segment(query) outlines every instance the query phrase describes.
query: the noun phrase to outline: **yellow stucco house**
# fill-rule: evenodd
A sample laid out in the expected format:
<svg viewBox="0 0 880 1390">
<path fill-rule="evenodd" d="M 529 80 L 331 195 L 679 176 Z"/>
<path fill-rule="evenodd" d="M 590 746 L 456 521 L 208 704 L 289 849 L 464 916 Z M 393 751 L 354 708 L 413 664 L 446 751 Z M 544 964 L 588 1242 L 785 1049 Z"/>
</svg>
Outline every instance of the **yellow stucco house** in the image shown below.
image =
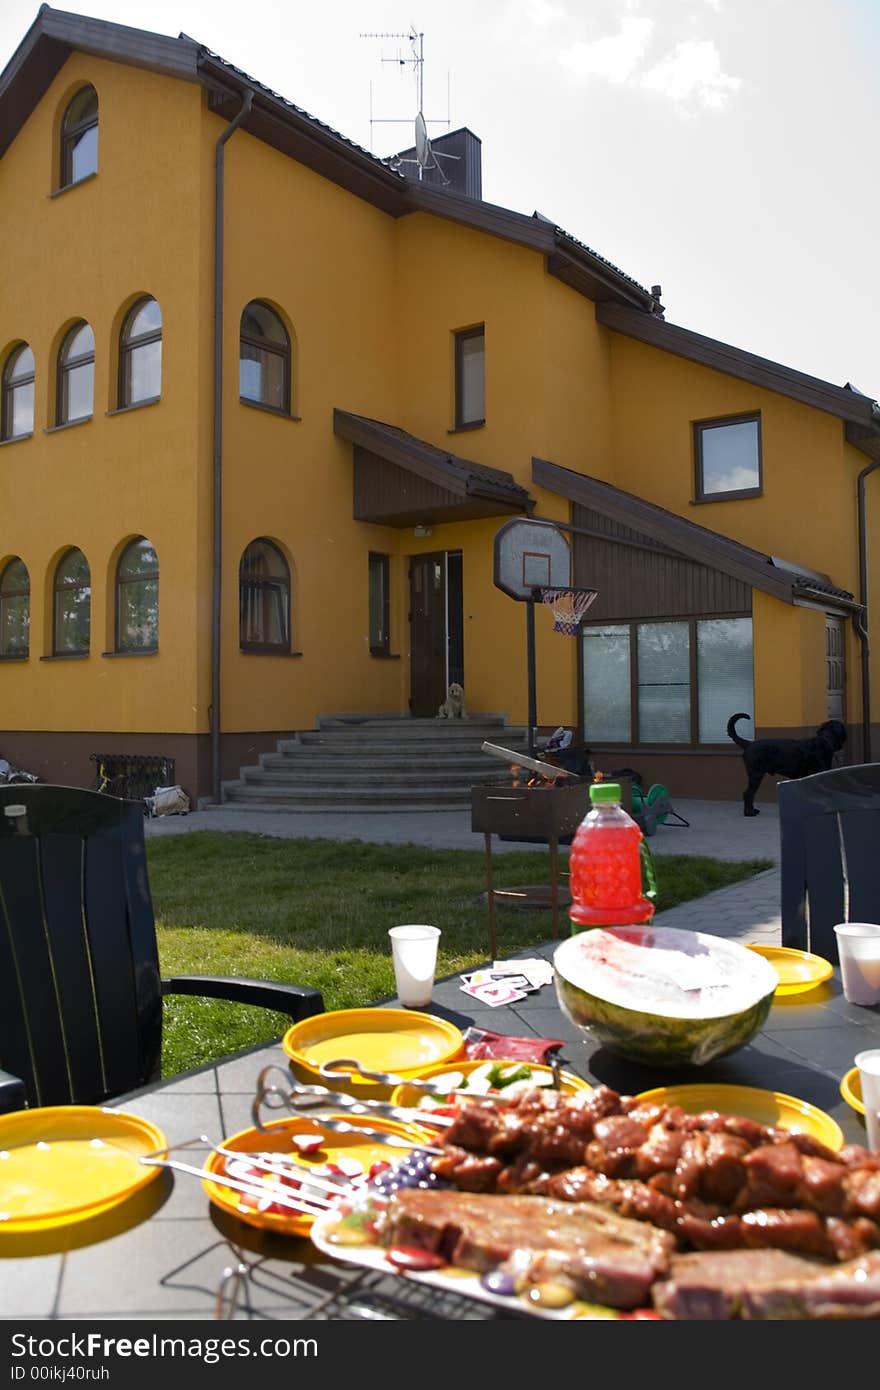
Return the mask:
<svg viewBox="0 0 880 1390">
<path fill-rule="evenodd" d="M 573 556 L 573 584 L 599 590 L 577 641 L 555 635 L 549 610 L 536 606 L 537 712 L 543 728 L 567 723 L 609 763 L 633 763 L 680 795 L 738 796 L 743 772 L 724 725 L 740 709 L 754 716 L 745 733 L 803 734 L 833 713 L 849 724 L 848 760 L 868 754 L 880 683 L 867 623 L 880 601 L 880 571 L 868 554 L 866 517 L 880 455 L 880 415 L 874 400 L 668 323 L 657 286 L 646 289 L 553 223 L 481 201 L 478 139 L 455 131 L 459 159 L 449 187 L 374 157 L 188 37 L 162 36 L 42 7 L 0 79 L 0 755 L 53 781 L 89 783 L 95 749 L 170 754 L 190 796 L 212 796 L 245 759 L 334 711 L 433 716 L 451 678 L 463 681 L 470 710 L 504 711 L 515 725 L 528 719 L 523 610 L 493 583 L 493 539 L 512 516 L 562 522 Z"/>
</svg>

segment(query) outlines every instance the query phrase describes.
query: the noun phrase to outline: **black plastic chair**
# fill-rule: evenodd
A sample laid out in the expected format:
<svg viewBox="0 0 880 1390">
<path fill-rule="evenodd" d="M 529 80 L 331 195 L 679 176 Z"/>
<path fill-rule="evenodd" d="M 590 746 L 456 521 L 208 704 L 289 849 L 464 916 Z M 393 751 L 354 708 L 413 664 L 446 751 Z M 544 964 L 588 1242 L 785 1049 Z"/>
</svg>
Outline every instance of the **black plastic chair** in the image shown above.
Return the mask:
<svg viewBox="0 0 880 1390">
<path fill-rule="evenodd" d="M 833 925 L 846 921 L 880 921 L 880 762 L 832 769 L 799 779 L 780 782 L 777 788 L 780 834 L 782 946 L 812 951 L 837 964 L 839 959 Z"/>
<path fill-rule="evenodd" d="M 319 990 L 274 982 L 211 976 L 183 976 L 161 980 L 145 849 L 142 805 L 85 789 L 47 785 L 0 787 L 0 1069 L 0 1113 L 28 1105 L 95 1104 L 160 1078 L 163 994 L 194 995 L 250 1004 L 283 1012 L 295 1021 L 324 1011 Z"/>
</svg>

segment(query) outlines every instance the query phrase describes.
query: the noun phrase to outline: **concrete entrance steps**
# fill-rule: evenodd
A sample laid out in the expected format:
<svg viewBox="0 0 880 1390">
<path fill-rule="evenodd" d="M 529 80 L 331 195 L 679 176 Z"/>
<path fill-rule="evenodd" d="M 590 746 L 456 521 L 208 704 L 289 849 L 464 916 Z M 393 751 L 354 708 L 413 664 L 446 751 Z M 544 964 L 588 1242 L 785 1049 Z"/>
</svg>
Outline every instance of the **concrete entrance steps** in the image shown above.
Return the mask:
<svg viewBox="0 0 880 1390">
<path fill-rule="evenodd" d="M 303 813 L 338 810 L 368 813 L 470 809 L 471 786 L 511 781 L 506 765 L 481 751 L 483 740 L 525 752 L 527 744 L 525 728 L 508 726 L 505 715 L 475 714 L 464 720 L 326 717 L 319 720 L 317 729 L 303 732 L 293 739 L 279 741 L 276 752 L 261 755 L 258 766 L 241 768 L 239 780 L 222 783 L 222 806 Z"/>
</svg>

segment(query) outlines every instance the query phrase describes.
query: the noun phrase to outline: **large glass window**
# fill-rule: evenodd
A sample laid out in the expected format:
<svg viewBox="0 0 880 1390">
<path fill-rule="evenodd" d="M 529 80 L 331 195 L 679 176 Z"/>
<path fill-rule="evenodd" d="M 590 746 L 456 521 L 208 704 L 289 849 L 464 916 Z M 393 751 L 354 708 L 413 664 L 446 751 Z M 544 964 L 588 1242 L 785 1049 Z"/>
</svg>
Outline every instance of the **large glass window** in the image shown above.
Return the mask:
<svg viewBox="0 0 880 1390">
<path fill-rule="evenodd" d="M 637 677 L 639 742 L 686 743 L 690 742 L 690 717 L 689 628 L 686 623 L 641 623 L 637 629 Z"/>
<path fill-rule="evenodd" d="M 81 322 L 72 327 L 65 338 L 59 354 L 56 421 L 59 425 L 90 417 L 93 411 L 95 343 L 93 331 L 87 323 Z"/>
<path fill-rule="evenodd" d="M 2 400 L 0 406 L 0 438 L 7 440 L 33 433 L 35 365 L 33 352 L 27 344 L 22 344 L 11 352 L 4 367 L 2 378 Z"/>
<path fill-rule="evenodd" d="M 23 561 L 17 557 L 8 561 L 0 577 L 0 657 L 26 657 L 29 653 L 29 603 L 30 591 L 28 570 Z"/>
<path fill-rule="evenodd" d="M 695 425 L 696 496 L 698 500 L 720 500 L 725 498 L 761 495 L 762 486 L 760 431 L 760 418 L 756 415 L 737 419 L 702 422 Z"/>
<path fill-rule="evenodd" d="M 243 311 L 240 328 L 240 398 L 284 413 L 290 412 L 291 351 L 289 335 L 279 316 L 264 303 L 253 301 Z"/>
<path fill-rule="evenodd" d="M 631 714 L 630 675 L 630 630 L 628 625 L 586 627 L 583 631 L 583 671 L 584 733 L 587 742 L 630 742 Z"/>
<path fill-rule="evenodd" d="M 371 655 L 387 655 L 389 651 L 389 555 L 371 552 L 369 558 L 369 643 Z"/>
<path fill-rule="evenodd" d="M 61 134 L 61 172 L 60 187 L 66 187 L 98 171 L 98 98 L 93 86 L 84 86 L 73 98 L 68 106 L 63 119 Z"/>
<path fill-rule="evenodd" d="M 162 347 L 162 314 L 156 299 L 146 298 L 135 304 L 127 316 L 123 327 L 120 344 L 120 359 L 119 402 L 121 408 L 157 399 L 161 393 Z"/>
<path fill-rule="evenodd" d="M 72 549 L 67 551 L 57 566 L 54 584 L 53 655 L 80 655 L 90 653 L 90 570 L 85 557 L 79 549 Z"/>
<path fill-rule="evenodd" d="M 748 616 L 625 624 L 584 626 L 582 640 L 583 737 L 591 743 L 660 744 L 726 744 L 726 723 L 732 711 L 753 708 L 752 621 Z"/>
<path fill-rule="evenodd" d="M 722 743 L 727 740 L 726 725 L 731 713 L 741 710 L 754 711 L 752 620 L 748 618 L 729 618 L 697 622 L 697 677 L 699 693 L 699 724 L 698 737 L 700 743 Z"/>
<path fill-rule="evenodd" d="M 460 331 L 455 334 L 455 428 L 474 427 L 485 423 L 485 329 L 481 326 Z"/>
<path fill-rule="evenodd" d="M 271 541 L 261 538 L 250 543 L 244 553 L 240 563 L 240 645 L 242 649 L 272 652 L 290 651 L 290 573 L 285 557 Z"/>
<path fill-rule="evenodd" d="M 156 552 L 148 540 L 141 536 L 128 544 L 119 559 L 116 581 L 116 650 L 127 652 L 151 652 L 158 650 L 158 617 L 159 573 Z"/>
</svg>

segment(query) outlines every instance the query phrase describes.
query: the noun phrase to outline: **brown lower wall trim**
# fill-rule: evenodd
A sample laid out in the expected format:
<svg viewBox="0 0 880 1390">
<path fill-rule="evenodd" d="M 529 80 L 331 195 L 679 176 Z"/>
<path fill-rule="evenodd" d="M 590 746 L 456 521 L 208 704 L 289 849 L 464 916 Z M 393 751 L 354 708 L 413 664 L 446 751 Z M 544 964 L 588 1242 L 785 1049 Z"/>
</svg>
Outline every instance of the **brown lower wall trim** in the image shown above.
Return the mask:
<svg viewBox="0 0 880 1390">
<path fill-rule="evenodd" d="M 607 772 L 627 767 L 641 774 L 642 784 L 645 789 L 658 782 L 667 787 L 672 801 L 683 797 L 713 800 L 736 800 L 742 797 L 746 782 L 741 750 L 732 743 L 729 749 L 704 750 L 692 748 L 662 750 L 623 745 L 592 749 L 591 758 L 597 771 Z M 815 734 L 815 727 L 797 728 L 774 728 L 759 726 L 757 733 L 758 738 L 809 738 Z M 861 729 L 850 724 L 848 741 L 840 760 L 844 764 L 858 763 L 861 758 Z M 776 778 L 766 777 L 758 798 L 774 802 Z M 751 740 L 751 725 L 740 720 L 739 731 Z M 872 745 L 876 745 L 876 725 L 872 725 Z"/>
<path fill-rule="evenodd" d="M 23 731 L 0 731 L 0 755 L 16 767 L 36 773 L 42 781 L 61 785 L 92 786 L 96 767 L 90 760 L 90 753 L 163 756 L 174 758 L 176 780 L 188 794 L 194 807 L 200 797 L 210 797 L 212 787 L 210 734 L 87 732 Z M 221 779 L 230 780 L 238 777 L 242 766 L 257 765 L 260 753 L 275 751 L 279 740 L 293 737 L 294 730 L 222 734 L 221 739 Z"/>
<path fill-rule="evenodd" d="M 90 758 L 91 752 L 166 756 L 175 759 L 175 777 L 195 806 L 200 797 L 210 797 L 212 785 L 210 734 L 135 734 L 0 730 L 0 755 L 15 766 L 36 773 L 44 782 L 91 787 L 96 769 Z M 658 781 L 668 788 L 673 805 L 676 797 L 715 800 L 739 800 L 746 782 L 740 752 L 736 747 L 712 750 L 686 749 L 662 751 L 620 745 L 591 751 L 595 769 L 606 773 L 626 767 L 640 772 L 645 789 Z M 258 765 L 260 753 L 276 751 L 279 740 L 294 738 L 294 730 L 225 733 L 221 737 L 221 781 L 238 779 L 241 767 Z M 847 764 L 861 761 L 860 727 L 849 725 L 850 738 L 841 760 Z M 815 729 L 760 729 L 759 737 L 809 737 Z M 759 797 L 775 799 L 775 779 L 766 778 Z M 880 724 L 872 724 L 872 746 L 880 748 Z"/>
</svg>

